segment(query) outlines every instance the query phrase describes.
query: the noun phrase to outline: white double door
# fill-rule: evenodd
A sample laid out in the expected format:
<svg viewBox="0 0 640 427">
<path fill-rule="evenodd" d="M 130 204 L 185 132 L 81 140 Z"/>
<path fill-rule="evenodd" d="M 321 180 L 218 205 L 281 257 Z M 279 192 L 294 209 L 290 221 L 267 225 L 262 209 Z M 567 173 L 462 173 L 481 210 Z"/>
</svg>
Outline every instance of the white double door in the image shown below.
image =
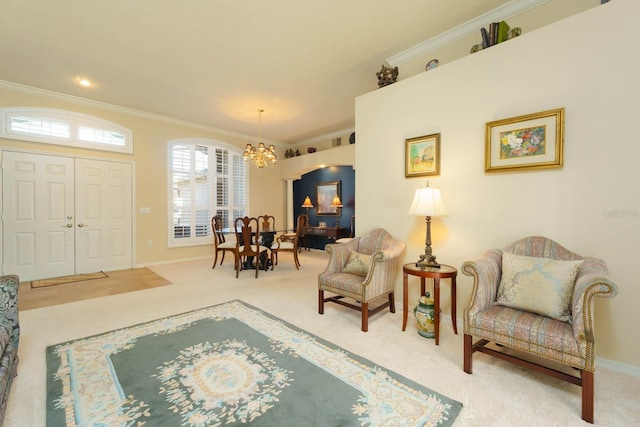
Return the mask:
<svg viewBox="0 0 640 427">
<path fill-rule="evenodd" d="M 18 274 L 23 281 L 77 274 L 133 268 L 132 229 L 132 164 L 17 152 L 4 151 L 2 166 L 2 198 L 3 274 Z"/>
</svg>

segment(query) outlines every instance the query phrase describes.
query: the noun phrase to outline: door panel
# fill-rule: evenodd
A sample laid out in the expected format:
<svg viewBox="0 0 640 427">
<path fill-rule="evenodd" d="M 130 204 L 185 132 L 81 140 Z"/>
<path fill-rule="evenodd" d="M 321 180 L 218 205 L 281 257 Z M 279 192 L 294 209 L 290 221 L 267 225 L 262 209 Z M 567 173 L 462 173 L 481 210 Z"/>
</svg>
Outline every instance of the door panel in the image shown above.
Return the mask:
<svg viewBox="0 0 640 427">
<path fill-rule="evenodd" d="M 78 273 L 127 269 L 133 267 L 132 254 L 132 234 L 131 165 L 122 163 L 76 159 L 76 242 L 78 248 L 76 260 L 76 269 Z"/>
<path fill-rule="evenodd" d="M 3 261 L 5 273 L 18 274 L 22 280 L 30 280 L 74 274 L 74 235 L 73 225 L 69 226 L 73 213 L 74 170 L 73 159 L 25 153 L 3 152 Z"/>
</svg>

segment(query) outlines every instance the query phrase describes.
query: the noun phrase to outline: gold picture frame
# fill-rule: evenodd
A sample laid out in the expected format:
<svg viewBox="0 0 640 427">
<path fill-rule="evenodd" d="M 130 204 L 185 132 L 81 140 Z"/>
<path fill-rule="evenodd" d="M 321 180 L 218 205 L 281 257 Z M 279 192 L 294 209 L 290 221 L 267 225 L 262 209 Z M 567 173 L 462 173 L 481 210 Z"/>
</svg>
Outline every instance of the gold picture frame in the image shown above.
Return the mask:
<svg viewBox="0 0 640 427">
<path fill-rule="evenodd" d="M 485 138 L 485 172 L 495 172 L 519 170 L 531 170 L 563 167 L 564 117 L 564 108 L 550 110 L 486 123 Z"/>
<path fill-rule="evenodd" d="M 341 191 L 341 181 L 336 181 L 316 183 L 316 199 L 317 201 L 316 216 L 339 216 L 339 208 L 331 206 L 333 199 L 336 195 L 342 200 Z"/>
<path fill-rule="evenodd" d="M 440 133 L 411 138 L 405 140 L 405 178 L 411 177 L 432 176 L 440 174 Z"/>
</svg>

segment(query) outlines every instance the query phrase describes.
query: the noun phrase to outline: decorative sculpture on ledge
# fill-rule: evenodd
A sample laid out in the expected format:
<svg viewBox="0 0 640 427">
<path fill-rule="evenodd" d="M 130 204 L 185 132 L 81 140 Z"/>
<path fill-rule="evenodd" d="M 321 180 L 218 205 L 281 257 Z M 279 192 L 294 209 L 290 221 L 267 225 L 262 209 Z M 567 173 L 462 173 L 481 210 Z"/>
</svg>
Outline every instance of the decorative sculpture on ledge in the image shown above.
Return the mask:
<svg viewBox="0 0 640 427">
<path fill-rule="evenodd" d="M 398 67 L 390 68 L 392 67 L 387 67 L 383 64 L 380 71 L 376 73 L 378 80 L 378 84 L 379 88 L 389 85 L 396 82 L 398 75 Z"/>
</svg>

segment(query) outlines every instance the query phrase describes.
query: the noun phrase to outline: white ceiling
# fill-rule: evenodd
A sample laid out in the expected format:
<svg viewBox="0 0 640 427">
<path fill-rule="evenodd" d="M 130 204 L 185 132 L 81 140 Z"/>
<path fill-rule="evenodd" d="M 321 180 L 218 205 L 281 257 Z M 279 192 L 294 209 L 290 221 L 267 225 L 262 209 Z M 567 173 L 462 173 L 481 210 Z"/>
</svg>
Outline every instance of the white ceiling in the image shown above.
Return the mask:
<svg viewBox="0 0 640 427">
<path fill-rule="evenodd" d="M 292 143 L 354 127 L 354 97 L 377 89 L 376 73 L 387 58 L 504 4 L 509 0 L 319 0 L 55 0 L 0 0 L 0 79 L 25 85 L 162 115 L 249 135 L 258 135 L 258 109 L 262 108 L 263 137 L 268 140 Z M 93 88 L 83 88 L 76 84 L 76 77 L 85 77 L 95 82 Z"/>
</svg>

